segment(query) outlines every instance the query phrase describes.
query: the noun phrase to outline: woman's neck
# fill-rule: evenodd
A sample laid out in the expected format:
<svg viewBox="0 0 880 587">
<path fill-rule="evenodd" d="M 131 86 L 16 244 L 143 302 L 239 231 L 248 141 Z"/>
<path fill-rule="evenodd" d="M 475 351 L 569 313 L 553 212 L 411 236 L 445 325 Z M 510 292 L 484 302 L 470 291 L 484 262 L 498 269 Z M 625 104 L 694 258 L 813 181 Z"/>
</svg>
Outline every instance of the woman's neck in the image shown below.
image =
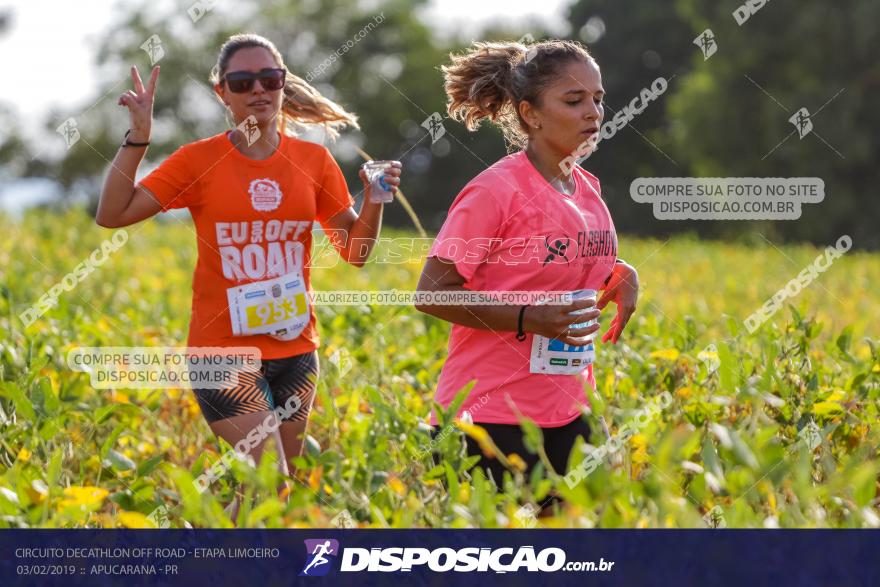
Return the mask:
<svg viewBox="0 0 880 587">
<path fill-rule="evenodd" d="M 271 124 L 253 127 L 249 129 L 244 125 L 239 125 L 230 133 L 230 139 L 236 149 L 248 158 L 259 160 L 270 158 L 280 144 L 281 137 L 273 120 Z"/>
<path fill-rule="evenodd" d="M 526 147 L 525 152 L 530 161 L 535 168 L 545 179 L 549 183 L 557 190 L 567 195 L 572 195 L 575 189 L 573 177 L 572 178 L 570 171 L 567 174 L 560 164 L 563 159 L 557 156 L 549 149 L 543 149 L 535 148 L 534 141 L 530 141 Z"/>
</svg>

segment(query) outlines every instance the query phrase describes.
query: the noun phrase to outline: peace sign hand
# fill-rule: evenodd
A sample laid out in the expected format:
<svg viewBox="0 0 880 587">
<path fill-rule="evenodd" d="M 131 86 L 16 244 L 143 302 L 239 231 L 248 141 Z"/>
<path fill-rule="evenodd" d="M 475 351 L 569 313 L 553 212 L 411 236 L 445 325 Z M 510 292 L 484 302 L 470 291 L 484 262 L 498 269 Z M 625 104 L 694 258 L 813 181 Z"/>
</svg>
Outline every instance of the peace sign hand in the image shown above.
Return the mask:
<svg viewBox="0 0 880 587">
<path fill-rule="evenodd" d="M 133 142 L 148 142 L 150 137 L 155 89 L 160 69 L 158 65 L 153 68 L 151 76 L 145 89 L 136 66 L 131 66 L 131 75 L 135 91 L 129 90 L 121 95 L 118 101 L 119 105 L 125 106 L 129 109 L 130 117 L 130 132 L 129 139 Z"/>
</svg>

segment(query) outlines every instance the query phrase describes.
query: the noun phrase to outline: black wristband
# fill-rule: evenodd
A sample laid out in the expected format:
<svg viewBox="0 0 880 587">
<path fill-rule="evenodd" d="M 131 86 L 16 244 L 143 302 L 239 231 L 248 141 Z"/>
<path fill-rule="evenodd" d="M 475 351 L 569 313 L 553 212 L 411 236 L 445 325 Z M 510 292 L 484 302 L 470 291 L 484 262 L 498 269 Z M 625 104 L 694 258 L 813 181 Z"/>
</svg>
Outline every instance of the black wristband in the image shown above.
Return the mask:
<svg viewBox="0 0 880 587">
<path fill-rule="evenodd" d="M 520 308 L 517 327 L 517 333 L 516 337 L 518 341 L 523 341 L 526 339 L 526 335 L 523 329 L 523 324 L 524 310 L 530 305 L 524 305 Z"/>
<path fill-rule="evenodd" d="M 144 147 L 149 145 L 150 143 L 149 141 L 145 142 L 132 142 L 127 139 L 131 132 L 130 128 L 126 133 L 124 138 L 124 142 L 122 143 L 121 147 L 133 146 L 140 147 Z"/>
</svg>

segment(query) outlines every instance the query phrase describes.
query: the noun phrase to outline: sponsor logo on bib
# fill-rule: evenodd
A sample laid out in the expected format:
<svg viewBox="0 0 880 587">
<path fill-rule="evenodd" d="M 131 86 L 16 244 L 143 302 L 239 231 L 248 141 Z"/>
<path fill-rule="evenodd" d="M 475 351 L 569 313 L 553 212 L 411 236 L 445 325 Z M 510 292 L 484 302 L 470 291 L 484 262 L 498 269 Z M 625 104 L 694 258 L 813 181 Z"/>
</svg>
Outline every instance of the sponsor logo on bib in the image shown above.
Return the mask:
<svg viewBox="0 0 880 587">
<path fill-rule="evenodd" d="M 271 211 L 277 209 L 281 203 L 282 193 L 279 185 L 276 181 L 266 178 L 253 180 L 250 184 L 249 189 L 252 204 L 255 210 L 260 211 Z"/>
</svg>

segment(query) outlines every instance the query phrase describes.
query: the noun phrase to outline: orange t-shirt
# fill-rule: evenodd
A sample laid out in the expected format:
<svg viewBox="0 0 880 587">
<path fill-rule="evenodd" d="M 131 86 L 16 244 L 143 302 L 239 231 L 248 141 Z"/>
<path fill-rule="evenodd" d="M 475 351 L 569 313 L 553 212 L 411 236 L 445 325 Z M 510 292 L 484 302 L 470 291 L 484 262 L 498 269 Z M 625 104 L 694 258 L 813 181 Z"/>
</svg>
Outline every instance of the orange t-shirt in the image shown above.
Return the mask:
<svg viewBox="0 0 880 587">
<path fill-rule="evenodd" d="M 310 305 L 310 320 L 297 339 L 283 341 L 266 334 L 233 336 L 227 289 L 233 287 L 278 276 L 293 269 L 301 270 L 308 291 L 313 222 L 317 220 L 326 228 L 326 220 L 354 204 L 341 170 L 325 146 L 282 135 L 280 145 L 268 159 L 252 160 L 236 150 L 225 132 L 181 147 L 139 183 L 161 202 L 163 212 L 176 208 L 189 208 L 194 222 L 198 243 L 198 259 L 193 278 L 192 312 L 187 346 L 253 346 L 261 349 L 261 359 L 282 358 L 315 350 L 319 344 L 314 307 Z M 293 253 L 301 247 L 302 256 Z"/>
</svg>

